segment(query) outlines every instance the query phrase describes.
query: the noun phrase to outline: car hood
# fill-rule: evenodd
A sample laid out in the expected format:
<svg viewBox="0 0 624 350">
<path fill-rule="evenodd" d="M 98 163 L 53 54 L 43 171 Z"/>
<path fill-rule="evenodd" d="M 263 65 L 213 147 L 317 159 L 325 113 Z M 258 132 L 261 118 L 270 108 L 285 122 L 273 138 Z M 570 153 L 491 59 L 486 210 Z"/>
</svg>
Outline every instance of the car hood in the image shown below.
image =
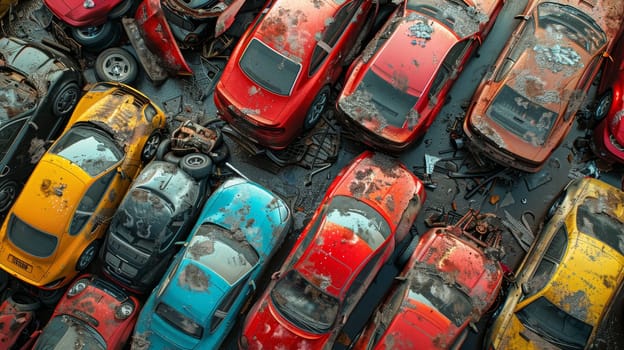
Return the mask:
<svg viewBox="0 0 624 350">
<path fill-rule="evenodd" d="M 85 0 L 45 0 L 45 4 L 50 10 L 54 14 L 63 21 L 73 26 L 79 27 L 84 26 L 92 26 L 99 25 L 107 21 L 107 14 L 117 5 L 123 1 L 132 1 L 130 0 L 122 0 L 94 1 L 95 5 L 91 8 L 85 8 L 84 6 Z"/>
<path fill-rule="evenodd" d="M 264 299 L 258 301 L 260 306 L 252 317 L 247 318 L 243 332 L 249 343 L 249 347 L 254 349 L 273 348 L 278 345 L 286 349 L 321 349 L 329 337 L 331 333 L 319 334 L 311 334 L 297 328 L 289 323 L 281 317 L 270 300 L 270 296 L 267 292 Z"/>
<path fill-rule="evenodd" d="M 387 349 L 402 349 L 406 350 L 418 348 L 429 349 L 447 349 L 451 346 L 453 339 L 451 338 L 452 334 L 456 333 L 456 328 L 447 318 L 425 305 L 414 301 L 409 302 L 404 302 L 400 312 L 395 316 L 380 342 L 381 344 L 385 344 Z"/>
</svg>

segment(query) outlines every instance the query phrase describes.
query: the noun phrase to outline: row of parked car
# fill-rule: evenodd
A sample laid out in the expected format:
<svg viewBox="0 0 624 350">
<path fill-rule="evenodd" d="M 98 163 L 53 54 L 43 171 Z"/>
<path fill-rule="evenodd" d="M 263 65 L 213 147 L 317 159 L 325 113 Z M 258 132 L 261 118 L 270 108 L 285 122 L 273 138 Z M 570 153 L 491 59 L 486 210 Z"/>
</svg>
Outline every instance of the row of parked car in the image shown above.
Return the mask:
<svg viewBox="0 0 624 350">
<path fill-rule="evenodd" d="M 357 304 L 383 265 L 399 255 L 411 237 L 411 228 L 426 199 L 423 183 L 397 159 L 367 150 L 338 173 L 309 222 L 266 289 L 257 292 L 256 285 L 293 224 L 289 206 L 269 190 L 240 176 L 226 181 L 212 191 L 209 181 L 214 154 L 199 148 L 181 156 L 165 141 L 169 122 L 162 110 L 140 91 L 119 82 L 96 83 L 82 96 L 83 81 L 79 69 L 54 48 L 4 37 L 0 41 L 7 127 L 4 174 L 6 186 L 0 195 L 6 215 L 0 230 L 0 268 L 32 286 L 52 291 L 70 286 L 33 348 L 66 348 L 79 344 L 103 349 L 124 347 L 133 331 L 132 348 L 219 348 L 239 314 L 249 309 L 238 338 L 241 349 L 288 348 L 331 348 Z M 348 76 L 363 82 L 347 83 L 336 105 L 345 119 L 363 128 L 365 143 L 394 153 L 406 148 L 430 125 L 453 81 L 502 8 L 503 1 L 467 6 L 454 1 L 407 1 L 400 4 L 360 56 L 358 46 L 368 35 L 365 18 L 378 11 L 377 2 L 363 0 L 307 3 L 280 0 L 268 2 L 236 46 L 217 87 L 214 99 L 224 119 L 241 133 L 269 148 L 282 149 L 319 120 L 342 69 L 355 59 Z M 577 350 L 593 342 L 597 329 L 622 283 L 624 192 L 593 178 L 572 182 L 553 205 L 544 228 L 520 266 L 486 340 L 488 347 L 501 349 L 557 346 Z M 504 283 L 501 263 L 465 234 L 463 227 L 450 226 L 425 232 L 409 255 L 395 285 L 353 348 L 460 348 L 471 326 L 493 307 Z M 522 19 L 526 27 L 514 35 L 522 49 L 494 69 L 491 78 L 511 76 L 525 82 L 506 82 L 500 89 L 512 111 L 522 107 L 530 111 L 513 119 L 545 117 L 560 110 L 567 123 L 573 116 L 622 24 L 599 10 L 622 15 L 623 5 L 617 2 L 593 10 L 575 11 L 570 3 L 530 2 Z M 529 52 L 544 75 L 512 73 L 522 61 L 522 50 Z M 560 96 L 545 87 L 561 75 L 568 87 L 580 80 L 585 83 Z M 76 276 L 99 256 L 105 278 L 91 275 Z M 431 52 L 423 56 L 398 55 L 392 45 Z M 421 68 L 431 71 L 426 84 L 412 84 Z M 618 96 L 614 89 L 598 106 L 613 113 L 609 103 Z M 131 292 L 150 293 L 144 306 Z M 525 98 L 513 96 L 514 88 L 533 93 Z M 483 132 L 501 145 L 502 133 Z M 501 125 L 502 114 L 483 112 Z M 479 130 L 494 130 L 480 118 Z M 562 39 L 574 36 L 574 44 L 562 45 Z M 252 294 L 259 292 L 259 299 L 250 307 Z M 523 140 L 538 144 L 538 135 Z M 536 105 L 547 100 L 558 107 Z M 531 130 L 543 132 L 544 123 Z M 15 297 L 10 307 L 20 308 Z M 484 100 L 494 105 L 498 97 Z M 537 171 L 532 165 L 521 170 Z"/>
</svg>

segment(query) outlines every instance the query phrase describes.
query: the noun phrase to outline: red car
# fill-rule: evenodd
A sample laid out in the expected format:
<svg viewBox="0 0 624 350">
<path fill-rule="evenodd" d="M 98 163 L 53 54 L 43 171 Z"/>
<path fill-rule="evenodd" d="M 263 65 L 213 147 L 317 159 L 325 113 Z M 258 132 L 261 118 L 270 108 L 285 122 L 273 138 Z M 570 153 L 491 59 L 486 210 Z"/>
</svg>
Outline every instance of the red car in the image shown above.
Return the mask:
<svg viewBox="0 0 624 350">
<path fill-rule="evenodd" d="M 59 302 L 47 325 L 39 336 L 33 349 L 61 350 L 78 348 L 78 343 L 81 349 L 112 350 L 121 350 L 130 336 L 137 318 L 140 306 L 139 301 L 111 283 L 94 275 L 84 275 L 78 278 Z"/>
<path fill-rule="evenodd" d="M 613 60 L 605 60 L 605 66 L 601 74 L 601 78 L 597 93 L 597 98 L 594 110 L 594 117 L 599 123 L 595 129 L 593 135 L 593 145 L 594 153 L 608 162 L 624 164 L 624 54 L 624 35 L 622 35 L 613 52 Z"/>
<path fill-rule="evenodd" d="M 311 129 L 319 119 L 329 100 L 332 86 L 340 76 L 343 67 L 354 53 L 374 22 L 368 18 L 377 12 L 377 0 L 356 0 L 336 1 L 330 0 L 308 1 L 276 0 L 269 1 L 235 47 L 215 89 L 214 96 L 216 105 L 221 117 L 234 129 L 254 143 L 276 150 L 284 149 L 304 130 Z"/>
<path fill-rule="evenodd" d="M 433 228 L 422 236 L 413 254 L 397 278 L 398 282 L 375 312 L 373 321 L 366 326 L 353 349 L 358 350 L 386 349 L 409 350 L 417 348 L 428 349 L 459 349 L 468 335 L 470 322 L 476 323 L 493 304 L 497 297 L 502 284 L 503 273 L 499 262 L 489 258 L 481 247 L 455 233 L 456 226 L 444 228 Z"/>
<path fill-rule="evenodd" d="M 486 76 L 477 89 L 467 112 L 463 127 L 472 151 L 504 166 L 532 173 L 540 171 L 550 156 L 565 138 L 574 122 L 576 114 L 586 99 L 587 93 L 603 62 L 612 50 L 616 39 L 621 34 L 624 15 L 624 3 L 620 0 L 599 0 L 589 1 L 567 0 L 530 0 L 523 14 L 516 18 L 522 19 L 495 63 L 492 72 Z"/>
<path fill-rule="evenodd" d="M 330 349 L 347 319 L 377 273 L 393 253 L 397 244 L 406 237 L 425 199 L 423 183 L 396 159 L 366 151 L 338 174 L 313 217 L 302 233 L 279 271 L 273 274 L 271 283 L 247 315 L 239 342 L 240 349 Z"/>
<path fill-rule="evenodd" d="M 354 63 L 350 67 L 344 87 L 337 101 L 337 107 L 344 122 L 357 131 L 361 141 L 374 148 L 394 152 L 400 152 L 425 133 L 442 107 L 448 93 L 459 74 L 475 49 L 483 41 L 493 25 L 506 0 L 408 0 L 399 5 Z"/>
</svg>

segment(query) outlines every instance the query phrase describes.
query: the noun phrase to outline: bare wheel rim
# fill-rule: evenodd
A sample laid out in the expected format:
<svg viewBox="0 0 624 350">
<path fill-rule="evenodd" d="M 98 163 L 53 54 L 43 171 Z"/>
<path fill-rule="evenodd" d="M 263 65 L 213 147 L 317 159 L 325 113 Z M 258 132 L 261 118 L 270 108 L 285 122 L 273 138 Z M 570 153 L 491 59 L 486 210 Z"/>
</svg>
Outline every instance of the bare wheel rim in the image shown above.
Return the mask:
<svg viewBox="0 0 624 350">
<path fill-rule="evenodd" d="M 157 134 L 152 134 L 148 139 L 145 144 L 143 150 L 142 155 L 145 160 L 148 160 L 152 158 L 156 154 L 158 147 L 160 143 L 160 136 Z"/>
<path fill-rule="evenodd" d="M 96 247 L 92 245 L 90 245 L 83 253 L 79 259 L 78 264 L 78 269 L 81 270 L 85 269 L 93 259 L 95 256 L 96 251 Z"/>
<path fill-rule="evenodd" d="M 127 58 L 120 54 L 114 53 L 109 55 L 103 63 L 102 70 L 108 79 L 114 81 L 124 81 L 130 74 L 132 68 L 130 63 Z"/>
<path fill-rule="evenodd" d="M 602 120 L 606 115 L 611 105 L 612 101 L 612 95 L 611 93 L 607 93 L 601 97 L 595 109 L 595 118 L 598 120 Z"/>
<path fill-rule="evenodd" d="M 79 95 L 78 90 L 72 86 L 69 86 L 64 89 L 55 102 L 55 110 L 60 114 L 64 114 L 70 111 L 74 107 L 78 100 Z"/>
<path fill-rule="evenodd" d="M 103 26 L 101 25 L 99 26 L 94 26 L 82 27 L 78 28 L 78 33 L 85 38 L 93 38 L 98 36 L 102 32 Z"/>
</svg>

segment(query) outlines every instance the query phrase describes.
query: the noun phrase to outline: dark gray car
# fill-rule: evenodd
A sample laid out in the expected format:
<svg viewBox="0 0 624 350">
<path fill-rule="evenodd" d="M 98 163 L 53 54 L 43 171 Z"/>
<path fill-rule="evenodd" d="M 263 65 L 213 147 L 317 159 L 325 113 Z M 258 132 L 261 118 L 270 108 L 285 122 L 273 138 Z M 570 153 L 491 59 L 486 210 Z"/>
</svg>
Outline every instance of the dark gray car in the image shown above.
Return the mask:
<svg viewBox="0 0 624 350">
<path fill-rule="evenodd" d="M 38 161 L 45 151 L 45 147 L 49 141 L 60 134 L 80 97 L 83 83 L 83 78 L 79 65 L 66 55 L 50 46 L 33 42 L 27 42 L 20 39 L 4 37 L 0 39 L 0 217 L 6 214 Z"/>
<path fill-rule="evenodd" d="M 175 242 L 185 239 L 195 222 L 196 216 L 209 193 L 208 176 L 194 178 L 176 164 L 165 161 L 154 160 L 145 167 L 134 181 L 112 219 L 104 246 L 100 253 L 104 273 L 126 288 L 138 293 L 149 292 L 160 279 L 169 265 L 171 259 L 177 250 Z M 198 168 L 197 161 L 203 159 L 211 166 L 210 159 L 202 154 L 190 155 Z"/>
</svg>

